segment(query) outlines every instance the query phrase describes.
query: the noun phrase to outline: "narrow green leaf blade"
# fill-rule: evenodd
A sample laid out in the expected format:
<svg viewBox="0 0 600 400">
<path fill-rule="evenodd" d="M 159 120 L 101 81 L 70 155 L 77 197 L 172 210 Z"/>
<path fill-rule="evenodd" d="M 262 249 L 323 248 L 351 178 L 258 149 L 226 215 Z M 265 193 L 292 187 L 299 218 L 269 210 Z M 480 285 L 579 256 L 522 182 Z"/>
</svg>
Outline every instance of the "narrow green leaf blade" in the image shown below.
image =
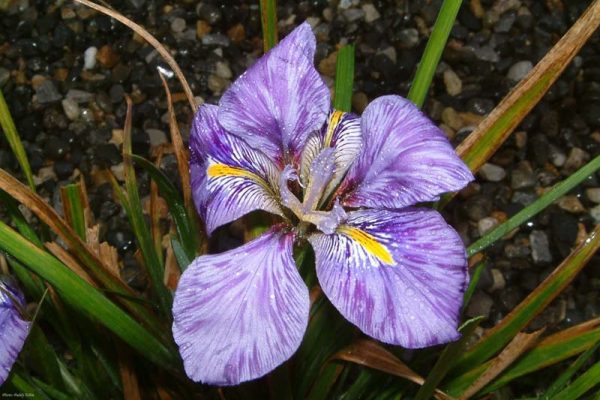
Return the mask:
<svg viewBox="0 0 600 400">
<path fill-rule="evenodd" d="M 26 240 L 4 223 L 0 221 L 0 248 L 17 259 L 45 280 L 52 284 L 66 302 L 89 317 L 105 326 L 148 359 L 160 367 L 175 368 L 177 364 L 176 358 L 172 352 L 134 320 L 126 313 L 105 297 L 96 289 L 83 280 L 54 257 Z"/>
<path fill-rule="evenodd" d="M 122 194 L 120 189 L 113 178 L 113 186 L 117 191 L 119 197 L 126 211 L 147 269 L 155 292 L 158 298 L 160 308 L 164 315 L 170 315 L 172 302 L 172 294 L 164 284 L 164 268 L 156 251 L 150 229 L 145 221 L 132 159 L 132 102 L 130 98 L 126 96 L 127 108 L 127 112 L 125 121 L 123 149 L 124 172 L 126 195 Z"/>
<path fill-rule="evenodd" d="M 479 342 L 468 351 L 462 354 L 455 365 L 454 370 L 465 375 L 469 374 L 473 366 L 479 366 L 499 351 L 538 314 L 572 281 L 595 253 L 600 245 L 600 225 L 598 225 L 585 241 L 576 248 L 555 270 L 551 275 L 547 278 L 524 300 L 516 307 L 498 324 L 490 330 L 486 334 Z"/>
<path fill-rule="evenodd" d="M 199 235 L 194 222 L 188 214 L 184 203 L 183 198 L 176 188 L 169 180 L 169 179 L 161 170 L 148 160 L 138 155 L 132 155 L 132 160 L 146 171 L 156 183 L 162 196 L 165 200 L 169 208 L 170 214 L 173 219 L 180 241 L 180 246 L 185 252 L 188 259 L 193 259 L 195 255 L 195 249 Z"/>
<path fill-rule="evenodd" d="M 557 395 L 553 397 L 553 400 L 573 400 L 580 399 L 582 395 L 583 395 L 600 383 L 600 361 L 597 362 L 584 373 L 580 376 L 566 388 Z"/>
<path fill-rule="evenodd" d="M 577 358 L 552 384 L 541 397 L 544 399 L 548 399 L 552 398 L 560 392 L 565 386 L 573 376 L 584 364 L 600 347 L 600 341 L 593 346 L 588 349 Z"/>
<path fill-rule="evenodd" d="M 462 336 L 459 340 L 446 346 L 434 366 L 431 370 L 425 381 L 415 396 L 414 400 L 428 400 L 433 396 L 438 385 L 444 378 L 454 362 L 464 349 L 469 338 L 485 317 L 477 317 L 467 321 L 458 329 Z"/>
<path fill-rule="evenodd" d="M 0 92 L 0 125 L 2 128 L 9 144 L 20 166 L 30 188 L 35 191 L 35 186 L 32 172 L 26 153 L 16 128 L 9 109 L 1 89 Z"/>
<path fill-rule="evenodd" d="M 427 44 L 422 58 L 418 66 L 417 71 L 409 92 L 408 98 L 421 109 L 426 97 L 434 75 L 456 17 L 463 0 L 444 0 L 437 18 L 432 32 Z"/>
<path fill-rule="evenodd" d="M 338 52 L 336 64 L 335 94 L 334 97 L 334 108 L 341 111 L 347 112 L 351 111 L 355 61 L 355 49 L 354 45 L 345 45 Z"/>
<path fill-rule="evenodd" d="M 468 247 L 467 251 L 469 257 L 483 250 L 497 241 L 514 229 L 527 221 L 542 211 L 549 205 L 578 185 L 595 172 L 600 169 L 600 157 L 599 155 L 565 180 L 557 184 L 549 191 L 534 202 L 494 229 Z"/>
<path fill-rule="evenodd" d="M 262 23 L 263 39 L 264 52 L 268 51 L 276 45 L 278 40 L 277 25 L 276 0 L 260 0 L 261 22 Z"/>
<path fill-rule="evenodd" d="M 60 188 L 63 205 L 65 212 L 65 216 L 68 222 L 82 240 L 86 241 L 86 225 L 84 211 L 84 206 L 82 198 L 82 190 L 80 184 L 68 184 Z"/>
</svg>

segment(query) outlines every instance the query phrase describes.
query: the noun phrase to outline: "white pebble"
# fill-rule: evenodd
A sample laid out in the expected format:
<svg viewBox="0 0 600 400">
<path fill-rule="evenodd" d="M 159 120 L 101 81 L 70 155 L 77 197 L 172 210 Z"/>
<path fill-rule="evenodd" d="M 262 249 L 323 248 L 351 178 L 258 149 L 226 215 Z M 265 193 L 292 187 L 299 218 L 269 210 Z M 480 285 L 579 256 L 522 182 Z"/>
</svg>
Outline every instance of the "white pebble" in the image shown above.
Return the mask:
<svg viewBox="0 0 600 400">
<path fill-rule="evenodd" d="M 96 47 L 90 47 L 85 50 L 84 55 L 84 69 L 89 70 L 94 68 L 96 64 L 96 57 L 97 51 L 98 51 Z"/>
</svg>

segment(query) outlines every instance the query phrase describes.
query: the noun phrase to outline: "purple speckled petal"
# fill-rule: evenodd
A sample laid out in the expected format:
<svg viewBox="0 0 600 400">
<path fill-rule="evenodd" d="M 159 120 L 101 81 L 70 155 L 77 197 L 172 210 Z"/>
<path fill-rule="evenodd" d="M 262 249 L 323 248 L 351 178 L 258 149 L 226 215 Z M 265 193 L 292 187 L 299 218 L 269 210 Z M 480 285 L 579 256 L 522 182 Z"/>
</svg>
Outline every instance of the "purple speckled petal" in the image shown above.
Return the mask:
<svg viewBox="0 0 600 400">
<path fill-rule="evenodd" d="M 400 208 L 421 202 L 436 201 L 442 193 L 460 190 L 475 178 L 455 152 L 442 131 L 437 127 L 409 101 L 398 96 L 383 96 L 373 101 L 366 109 L 362 116 L 361 126 L 364 146 L 362 152 L 350 170 L 344 184 L 348 192 L 341 204 L 352 207 Z"/>
<path fill-rule="evenodd" d="M 357 326 L 365 333 L 385 343 L 396 344 L 408 348 L 420 348 L 456 340 L 459 336 L 457 329 L 460 309 L 468 278 L 465 248 L 457 233 L 447 225 L 440 214 L 429 209 L 407 208 L 401 211 L 365 210 L 350 212 L 346 224 L 339 227 L 336 233 L 329 235 L 318 233 L 308 237 L 315 251 L 317 275 L 323 291 L 344 317 Z"/>
<path fill-rule="evenodd" d="M 326 120 L 330 105 L 330 93 L 314 67 L 315 38 L 308 23 L 303 23 L 239 77 L 223 95 L 220 102 L 219 120 L 226 130 L 244 139 L 252 146 L 263 151 L 281 165 L 298 163 L 301 151 L 309 134 L 313 131 L 320 129 Z"/>
<path fill-rule="evenodd" d="M 203 105 L 197 113 L 193 122 L 190 140 L 191 153 L 190 170 L 193 197 L 200 216 L 204 219 L 208 233 L 211 234 L 217 227 L 235 220 L 252 211 L 260 209 L 276 214 L 282 215 L 276 196 L 272 189 L 278 178 L 278 169 L 264 154 L 251 148 L 241 139 L 226 132 L 217 121 L 217 106 Z"/>
<path fill-rule="evenodd" d="M 20 314 L 17 307 L 24 308 L 25 302 L 22 294 L 5 280 L 0 279 L 0 386 L 4 383 L 25 342 L 30 326 L 30 322 L 23 319 Z M 14 301 L 19 304 L 15 305 Z M 10 293 L 10 296 L 6 293 Z"/>
<path fill-rule="evenodd" d="M 291 357 L 300 344 L 308 322 L 309 308 L 309 292 L 297 271 L 292 253 L 294 234 L 284 232 L 281 227 L 275 227 L 260 237 L 236 249 L 217 255 L 207 255 L 197 258 L 183 274 L 176 292 L 173 309 L 174 322 L 173 331 L 174 338 L 179 347 L 187 374 L 192 380 L 217 385 L 234 385 L 263 376 Z"/>
</svg>

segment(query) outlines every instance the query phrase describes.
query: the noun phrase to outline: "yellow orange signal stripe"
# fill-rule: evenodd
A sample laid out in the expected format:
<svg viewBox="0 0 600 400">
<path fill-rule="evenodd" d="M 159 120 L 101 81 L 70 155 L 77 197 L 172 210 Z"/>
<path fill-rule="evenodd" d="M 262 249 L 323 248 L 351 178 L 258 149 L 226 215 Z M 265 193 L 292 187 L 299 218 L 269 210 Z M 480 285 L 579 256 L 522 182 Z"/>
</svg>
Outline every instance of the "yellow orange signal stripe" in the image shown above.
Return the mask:
<svg viewBox="0 0 600 400">
<path fill-rule="evenodd" d="M 392 255 L 385 245 L 381 244 L 374 236 L 358 228 L 342 225 L 337 228 L 337 232 L 346 236 L 358 243 L 369 253 L 385 264 L 394 266 L 395 262 Z"/>
<path fill-rule="evenodd" d="M 336 128 L 339 124 L 342 118 L 345 113 L 341 111 L 334 110 L 329 119 L 328 124 L 327 131 L 325 137 L 324 143 L 324 147 L 330 147 L 334 132 Z"/>
<path fill-rule="evenodd" d="M 218 177 L 225 177 L 229 176 L 234 177 L 242 177 L 253 181 L 257 183 L 267 190 L 268 192 L 272 192 L 272 190 L 265 180 L 259 176 L 251 172 L 241 168 L 237 167 L 230 166 L 225 164 L 216 163 L 208 166 L 207 171 L 207 175 L 209 178 Z"/>
</svg>

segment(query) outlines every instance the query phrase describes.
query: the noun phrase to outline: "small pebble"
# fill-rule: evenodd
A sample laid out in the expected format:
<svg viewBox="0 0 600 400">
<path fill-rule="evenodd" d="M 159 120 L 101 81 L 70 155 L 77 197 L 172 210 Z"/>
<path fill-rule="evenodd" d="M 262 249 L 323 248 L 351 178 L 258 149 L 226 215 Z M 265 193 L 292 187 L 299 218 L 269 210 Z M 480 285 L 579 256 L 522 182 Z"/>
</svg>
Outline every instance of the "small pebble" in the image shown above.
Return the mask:
<svg viewBox="0 0 600 400">
<path fill-rule="evenodd" d="M 485 234 L 489 232 L 496 227 L 499 223 L 499 221 L 495 218 L 491 217 L 487 217 L 478 221 L 478 231 L 480 236 L 484 236 Z"/>
<path fill-rule="evenodd" d="M 447 93 L 452 96 L 456 96 L 462 92 L 462 82 L 459 77 L 452 69 L 448 68 L 443 72 L 443 78 Z"/>
<path fill-rule="evenodd" d="M 492 292 L 504 289 L 506 285 L 506 281 L 502 273 L 499 269 L 493 268 L 492 270 L 491 268 L 492 282 L 493 282 L 491 287 L 488 291 Z"/>
<path fill-rule="evenodd" d="M 380 14 L 373 4 L 367 3 L 369 4 L 363 4 L 362 7 L 363 12 L 364 10 L 365 16 L 365 20 L 367 23 L 371 23 L 376 20 L 380 18 Z"/>
<path fill-rule="evenodd" d="M 161 130 L 155 129 L 147 129 L 146 132 L 149 138 L 151 147 L 154 147 L 167 143 L 167 136 L 165 132 Z"/>
<path fill-rule="evenodd" d="M 520 61 L 512 65 L 509 70 L 507 74 L 507 78 L 511 79 L 513 81 L 517 82 L 524 78 L 531 70 L 533 67 L 533 63 L 527 60 L 525 61 Z"/>
<path fill-rule="evenodd" d="M 589 154 L 580 148 L 574 147 L 569 154 L 564 164 L 564 168 L 569 171 L 573 171 L 578 169 L 584 165 L 590 158 Z"/>
<path fill-rule="evenodd" d="M 51 103 L 56 102 L 62 99 L 61 95 L 52 81 L 48 79 L 46 79 L 37 86 L 35 87 L 36 95 L 38 103 L 43 104 Z"/>
<path fill-rule="evenodd" d="M 460 116 L 456 111 L 456 110 L 450 107 L 446 107 L 442 112 L 442 121 L 447 125 L 453 129 L 458 130 L 464 126 L 464 122 Z"/>
<path fill-rule="evenodd" d="M 531 253 L 534 263 L 539 264 L 549 263 L 552 262 L 552 255 L 550 251 L 549 242 L 547 235 L 544 231 L 535 230 L 530 233 L 529 237 L 531 249 Z"/>
<path fill-rule="evenodd" d="M 596 224 L 600 224 L 600 204 L 590 209 L 590 215 L 594 220 Z"/>
<path fill-rule="evenodd" d="M 479 171 L 479 175 L 484 179 L 488 181 L 494 182 L 498 182 L 502 180 L 506 177 L 506 171 L 501 167 L 497 165 L 490 163 L 486 163 L 481 167 Z"/>
<path fill-rule="evenodd" d="M 176 33 L 180 33 L 184 31 L 186 27 L 186 23 L 185 19 L 181 18 L 174 18 L 171 23 L 171 28 L 172 32 Z"/>
<path fill-rule="evenodd" d="M 560 198 L 557 202 L 558 206 L 562 209 L 571 213 L 580 213 L 585 212 L 585 208 L 580 201 L 577 196 L 573 195 L 568 195 Z"/>
<path fill-rule="evenodd" d="M 554 166 L 558 167 L 562 167 L 565 163 L 567 158 L 565 154 L 561 149 L 554 145 L 549 145 L 548 150 L 548 156 L 550 161 Z"/>
<path fill-rule="evenodd" d="M 487 294 L 483 292 L 479 291 L 474 294 L 468 307 L 467 306 L 466 315 L 471 318 L 481 316 L 488 317 L 490 313 L 491 309 L 494 304 L 494 300 Z"/>
<path fill-rule="evenodd" d="M 596 203 L 600 203 L 600 187 L 596 187 L 594 188 L 590 188 L 586 189 L 585 194 L 586 192 L 586 197 L 592 202 Z"/>
<path fill-rule="evenodd" d="M 534 173 L 530 165 L 526 162 L 521 162 L 517 168 L 512 171 L 511 176 L 511 187 L 516 190 L 520 189 L 529 188 L 535 186 L 536 182 L 536 178 Z"/>
<path fill-rule="evenodd" d="M 62 100 L 62 106 L 66 116 L 72 121 L 77 120 L 80 114 L 80 110 L 78 104 L 74 101 L 68 98 L 66 98 Z"/>
<path fill-rule="evenodd" d="M 419 31 L 414 28 L 408 28 L 400 30 L 399 35 L 399 39 L 400 45 L 404 48 L 412 48 L 416 46 L 419 42 Z"/>
<path fill-rule="evenodd" d="M 87 48 L 84 53 L 84 69 L 89 70 L 93 69 L 95 67 L 96 63 L 96 56 L 98 52 L 97 48 L 92 46 L 92 47 Z"/>
<path fill-rule="evenodd" d="M 66 99 L 68 99 L 78 104 L 85 103 L 89 102 L 89 101 L 93 100 L 94 96 L 93 93 L 77 89 L 69 89 L 69 90 L 66 95 Z"/>
<path fill-rule="evenodd" d="M 226 79 L 231 79 L 233 75 L 231 70 L 227 63 L 220 61 L 216 63 L 215 68 L 215 74 L 220 77 Z"/>
</svg>

